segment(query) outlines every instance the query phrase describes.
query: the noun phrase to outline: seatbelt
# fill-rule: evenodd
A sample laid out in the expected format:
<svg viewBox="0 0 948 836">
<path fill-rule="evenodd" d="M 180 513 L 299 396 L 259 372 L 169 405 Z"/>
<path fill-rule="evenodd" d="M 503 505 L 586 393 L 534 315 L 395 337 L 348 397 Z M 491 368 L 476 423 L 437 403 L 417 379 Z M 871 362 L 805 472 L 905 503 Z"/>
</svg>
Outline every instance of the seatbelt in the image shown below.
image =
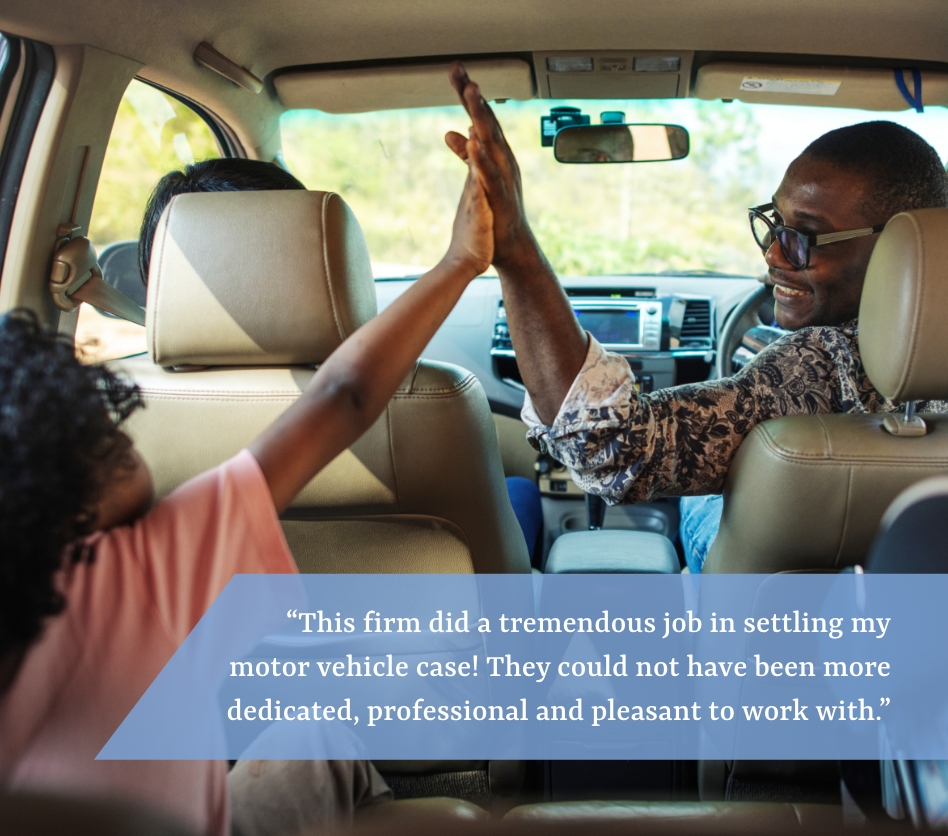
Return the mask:
<svg viewBox="0 0 948 836">
<path fill-rule="evenodd" d="M 68 240 L 54 253 L 50 277 L 50 289 L 55 303 L 61 310 L 72 311 L 79 307 L 81 302 L 85 302 L 103 311 L 139 325 L 145 326 L 145 310 L 125 295 L 104 281 L 95 250 L 88 238 L 76 237 Z"/>
</svg>

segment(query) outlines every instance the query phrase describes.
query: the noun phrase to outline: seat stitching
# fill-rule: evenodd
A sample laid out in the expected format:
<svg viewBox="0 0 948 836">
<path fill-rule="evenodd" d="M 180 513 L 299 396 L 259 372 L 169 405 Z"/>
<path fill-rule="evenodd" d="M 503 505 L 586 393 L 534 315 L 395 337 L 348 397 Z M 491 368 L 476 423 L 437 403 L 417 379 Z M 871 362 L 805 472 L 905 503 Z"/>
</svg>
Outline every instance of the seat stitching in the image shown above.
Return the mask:
<svg viewBox="0 0 948 836">
<path fill-rule="evenodd" d="M 831 444 L 828 432 L 821 416 L 817 416 L 818 421 L 817 422 L 821 430 L 826 448 L 830 457 L 833 457 L 832 445 Z"/>
<path fill-rule="evenodd" d="M 790 805 L 793 812 L 797 820 L 798 824 L 802 826 L 803 823 L 802 816 L 798 808 L 798 804 L 792 803 Z"/>
<path fill-rule="evenodd" d="M 159 253 L 158 268 L 156 279 L 155 302 L 155 310 L 152 316 L 153 325 L 152 332 L 152 357 L 157 363 L 158 310 L 160 307 L 159 300 L 162 284 L 161 280 L 162 272 L 161 267 L 163 263 L 165 250 L 169 236 L 169 230 L 171 214 L 177 195 L 169 203 L 167 211 L 167 219 L 164 226 L 161 249 Z"/>
<path fill-rule="evenodd" d="M 184 395 L 176 396 L 161 395 L 155 396 L 150 396 L 147 392 L 143 392 L 145 400 L 160 401 L 169 401 L 192 402 L 196 401 L 218 403 L 246 403 L 248 399 L 244 397 L 202 395 L 197 397 Z M 296 398 L 283 398 L 269 397 L 267 398 L 254 398 L 253 400 L 259 403 L 277 403 L 282 404 L 295 402 Z"/>
<path fill-rule="evenodd" d="M 453 393 L 462 392 L 470 388 L 476 381 L 475 377 L 471 375 L 460 382 L 448 387 L 421 387 L 417 388 L 413 387 L 409 390 L 400 390 L 396 392 L 397 395 L 406 396 L 422 393 Z"/>
<path fill-rule="evenodd" d="M 205 389 L 182 390 L 178 389 L 160 389 L 150 388 L 139 384 L 140 391 L 157 395 L 182 396 L 192 395 L 201 396 L 217 396 L 228 397 L 237 396 L 262 397 L 266 396 L 289 397 L 297 397 L 301 394 L 298 390 L 284 389 L 262 390 L 243 390 L 235 389 L 231 390 Z"/>
<path fill-rule="evenodd" d="M 392 475 L 396 508 L 398 513 L 401 513 L 400 494 L 398 488 L 398 478 L 395 460 L 393 439 L 394 435 L 392 424 L 392 411 L 390 403 L 385 410 L 388 433 L 388 443 L 389 453 L 392 469 Z"/>
<path fill-rule="evenodd" d="M 826 466 L 838 466 L 846 462 L 850 462 L 888 464 L 898 462 L 904 463 L 917 461 L 907 456 L 898 458 L 879 456 L 861 455 L 857 453 L 852 453 L 843 457 L 838 454 L 827 455 L 793 451 L 779 445 L 766 431 L 762 431 L 759 437 L 760 443 L 767 447 L 770 452 L 783 461 L 799 464 Z M 933 458 L 930 452 L 923 456 L 919 453 L 919 460 L 928 461 L 947 461 L 943 457 Z"/>
<path fill-rule="evenodd" d="M 327 192 L 323 197 L 321 211 L 321 225 L 323 241 L 323 258 L 327 289 L 330 297 L 331 308 L 340 340 L 345 340 L 346 336 L 343 330 L 336 307 L 336 303 L 332 280 L 329 267 L 328 258 L 327 235 L 327 227 L 326 223 L 328 204 L 332 194 Z"/>
<path fill-rule="evenodd" d="M 851 516 L 851 504 L 853 489 L 853 482 L 854 476 L 853 467 L 849 466 L 849 471 L 846 490 L 846 496 L 844 501 L 843 522 L 840 533 L 840 537 L 833 566 L 838 566 L 840 562 Z"/>
</svg>

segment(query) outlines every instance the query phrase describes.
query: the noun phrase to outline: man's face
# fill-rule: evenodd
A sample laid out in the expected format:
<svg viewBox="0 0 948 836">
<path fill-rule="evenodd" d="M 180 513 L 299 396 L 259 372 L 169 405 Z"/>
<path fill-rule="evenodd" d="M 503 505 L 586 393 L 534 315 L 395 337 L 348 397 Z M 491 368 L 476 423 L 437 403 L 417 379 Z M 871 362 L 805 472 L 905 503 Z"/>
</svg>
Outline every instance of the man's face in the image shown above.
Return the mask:
<svg viewBox="0 0 948 836">
<path fill-rule="evenodd" d="M 838 325 L 858 315 L 860 297 L 870 256 L 878 236 L 871 235 L 811 248 L 809 266 L 803 270 L 793 270 L 775 241 L 765 255 L 769 274 L 768 283 L 774 286 L 775 312 L 778 325 L 790 330 L 819 325 Z M 863 228 L 886 222 L 887 218 L 874 217 L 866 203 L 870 195 L 870 182 L 859 174 L 841 170 L 829 164 L 802 156 L 791 164 L 773 198 L 776 222 L 811 235 Z"/>
</svg>

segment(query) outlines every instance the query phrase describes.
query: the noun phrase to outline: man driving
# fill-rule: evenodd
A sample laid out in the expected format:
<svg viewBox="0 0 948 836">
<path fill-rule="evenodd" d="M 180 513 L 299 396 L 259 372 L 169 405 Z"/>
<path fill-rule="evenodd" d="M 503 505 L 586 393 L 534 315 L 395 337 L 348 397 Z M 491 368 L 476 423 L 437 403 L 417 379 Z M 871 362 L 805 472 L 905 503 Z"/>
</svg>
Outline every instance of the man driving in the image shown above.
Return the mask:
<svg viewBox="0 0 948 836">
<path fill-rule="evenodd" d="M 773 287 L 777 324 L 793 332 L 767 347 L 733 377 L 639 394 L 627 360 L 606 350 L 580 327 L 569 301 L 535 239 L 526 218 L 518 166 L 493 113 L 460 64 L 453 65 L 450 78 L 472 120 L 479 146 L 486 191 L 494 214 L 495 264 L 501 280 L 508 326 L 527 394 L 522 414 L 532 446 L 564 463 L 579 486 L 613 504 L 647 501 L 666 496 L 696 497 L 720 493 L 737 447 L 759 422 L 793 414 L 899 412 L 903 406 L 881 396 L 866 375 L 859 354 L 857 315 L 868 262 L 879 233 L 894 214 L 914 209 L 948 206 L 948 177 L 937 152 L 913 131 L 890 122 L 876 121 L 834 130 L 814 141 L 792 162 L 771 201 L 750 211 L 752 233 L 768 265 L 767 283 Z M 720 498 L 709 500 L 683 501 L 683 542 L 690 571 L 699 573 L 720 520 Z M 466 139 L 453 131 L 445 140 L 463 159 Z M 948 402 L 919 402 L 919 412 L 948 412 Z"/>
</svg>

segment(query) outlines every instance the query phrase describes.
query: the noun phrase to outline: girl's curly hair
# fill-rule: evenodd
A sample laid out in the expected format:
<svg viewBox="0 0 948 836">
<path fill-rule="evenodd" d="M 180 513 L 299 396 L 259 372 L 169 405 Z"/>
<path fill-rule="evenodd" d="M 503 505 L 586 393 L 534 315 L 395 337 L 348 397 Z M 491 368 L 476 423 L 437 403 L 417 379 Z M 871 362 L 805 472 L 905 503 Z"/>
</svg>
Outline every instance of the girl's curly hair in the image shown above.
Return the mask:
<svg viewBox="0 0 948 836">
<path fill-rule="evenodd" d="M 65 602 L 55 587 L 55 573 L 67 562 L 85 559 L 87 551 L 75 542 L 93 529 L 97 504 L 104 485 L 116 469 L 128 465 L 131 441 L 117 428 L 142 402 L 136 385 L 123 381 L 105 367 L 80 365 L 70 342 L 44 332 L 32 311 L 17 310 L 0 317 L 0 658 L 29 645 L 40 635 L 44 619 L 61 611 Z"/>
</svg>

